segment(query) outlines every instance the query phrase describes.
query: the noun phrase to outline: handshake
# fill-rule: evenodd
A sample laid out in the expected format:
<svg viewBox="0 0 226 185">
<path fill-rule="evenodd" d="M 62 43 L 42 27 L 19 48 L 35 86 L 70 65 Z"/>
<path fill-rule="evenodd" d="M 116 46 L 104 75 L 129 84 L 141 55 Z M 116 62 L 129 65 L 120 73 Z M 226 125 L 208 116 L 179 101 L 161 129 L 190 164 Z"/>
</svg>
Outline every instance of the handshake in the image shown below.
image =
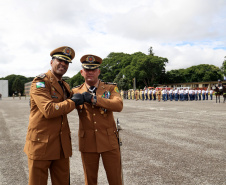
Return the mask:
<svg viewBox="0 0 226 185">
<path fill-rule="evenodd" d="M 72 97 L 71 100 L 74 101 L 76 106 L 79 105 L 81 105 L 85 103 L 83 102 L 92 103 L 91 98 L 92 100 L 93 95 L 88 92 L 85 92 L 81 94 L 79 93 L 72 94 L 74 95 Z"/>
</svg>

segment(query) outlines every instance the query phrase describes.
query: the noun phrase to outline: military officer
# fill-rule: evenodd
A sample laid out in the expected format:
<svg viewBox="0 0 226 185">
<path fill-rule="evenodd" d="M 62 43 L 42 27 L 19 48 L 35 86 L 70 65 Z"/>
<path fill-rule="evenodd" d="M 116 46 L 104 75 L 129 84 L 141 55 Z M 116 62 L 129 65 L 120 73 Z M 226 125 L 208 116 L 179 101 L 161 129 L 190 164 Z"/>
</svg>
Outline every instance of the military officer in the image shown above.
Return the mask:
<svg viewBox="0 0 226 185">
<path fill-rule="evenodd" d="M 136 101 L 139 100 L 139 94 L 140 94 L 138 89 L 136 90 L 135 91 L 135 95 Z"/>
<path fill-rule="evenodd" d="M 124 91 L 122 90 L 120 91 L 121 97 L 123 100 L 124 98 Z"/>
<path fill-rule="evenodd" d="M 19 91 L 18 95 L 20 100 L 21 100 L 21 93 Z"/>
<path fill-rule="evenodd" d="M 131 93 L 132 99 L 133 101 L 134 99 L 134 91 L 133 89 Z"/>
<path fill-rule="evenodd" d="M 148 100 L 148 89 L 145 85 L 144 95 L 145 93 L 145 100 Z"/>
<path fill-rule="evenodd" d="M 206 98 L 207 101 L 208 99 L 208 95 L 209 93 L 207 88 L 205 92 Z"/>
<path fill-rule="evenodd" d="M 118 135 L 115 122 L 113 115 L 113 112 L 120 112 L 123 107 L 123 102 L 119 92 L 118 88 L 115 84 L 111 83 L 107 83 L 101 82 L 98 78 L 100 71 L 99 67 L 102 62 L 101 58 L 97 56 L 89 54 L 90 55 L 84 55 L 80 60 L 82 64 L 83 69 L 80 71 L 86 82 L 80 86 L 73 89 L 73 93 L 79 93 L 83 95 L 84 99 L 84 104 L 77 107 L 79 118 L 79 149 L 81 153 L 82 161 L 84 169 L 85 181 L 85 185 L 96 185 L 98 177 L 98 171 L 100 156 L 102 159 L 103 163 L 107 176 L 108 181 L 110 185 L 122 185 L 121 170 L 121 163 L 119 147 L 118 140 Z"/>
<path fill-rule="evenodd" d="M 128 98 L 130 101 L 131 97 L 131 91 L 129 89 L 127 93 L 128 93 Z"/>
<path fill-rule="evenodd" d="M 159 88 L 158 92 L 157 90 L 158 102 L 160 102 L 162 93 L 161 89 Z"/>
<path fill-rule="evenodd" d="M 51 70 L 36 77 L 31 84 L 30 95 L 30 113 L 29 122 L 24 151 L 28 155 L 29 178 L 29 185 L 47 185 L 48 175 L 48 168 L 50 173 L 51 179 L 53 185 L 69 185 L 69 158 L 72 154 L 71 139 L 70 130 L 67 118 L 68 113 L 75 109 L 75 101 L 70 99 L 72 93 L 68 84 L 62 80 L 62 77 L 66 72 L 71 62 L 75 55 L 74 49 L 64 46 L 55 49 L 49 54 L 52 58 L 51 63 Z"/>
<path fill-rule="evenodd" d="M 198 91 L 199 101 L 201 101 L 201 92 L 202 92 L 200 88 Z"/>
<path fill-rule="evenodd" d="M 153 100 L 156 100 L 156 89 L 154 89 L 153 92 Z"/>
<path fill-rule="evenodd" d="M 212 87 L 210 90 L 210 98 L 212 101 L 213 92 Z"/>
<path fill-rule="evenodd" d="M 205 99 L 205 94 L 206 92 L 204 88 L 202 91 L 202 96 L 204 101 Z"/>
<path fill-rule="evenodd" d="M 152 88 L 149 88 L 148 95 L 149 93 L 149 100 L 152 100 Z"/>
</svg>

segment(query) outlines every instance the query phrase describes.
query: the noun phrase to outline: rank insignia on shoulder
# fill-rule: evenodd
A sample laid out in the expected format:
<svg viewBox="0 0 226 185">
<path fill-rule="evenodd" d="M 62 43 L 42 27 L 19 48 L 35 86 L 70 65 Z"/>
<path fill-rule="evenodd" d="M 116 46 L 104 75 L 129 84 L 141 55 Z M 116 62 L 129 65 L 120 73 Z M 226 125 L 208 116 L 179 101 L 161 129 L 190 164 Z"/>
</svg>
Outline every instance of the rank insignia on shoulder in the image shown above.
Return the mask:
<svg viewBox="0 0 226 185">
<path fill-rule="evenodd" d="M 104 82 L 105 84 L 112 85 L 117 85 L 117 83 L 109 82 Z"/>
<path fill-rule="evenodd" d="M 39 74 L 38 76 L 35 77 L 43 78 L 47 75 L 45 73 L 41 73 L 43 74 Z"/>
<path fill-rule="evenodd" d="M 45 88 L 45 82 L 37 82 L 36 84 L 36 88 Z"/>
</svg>

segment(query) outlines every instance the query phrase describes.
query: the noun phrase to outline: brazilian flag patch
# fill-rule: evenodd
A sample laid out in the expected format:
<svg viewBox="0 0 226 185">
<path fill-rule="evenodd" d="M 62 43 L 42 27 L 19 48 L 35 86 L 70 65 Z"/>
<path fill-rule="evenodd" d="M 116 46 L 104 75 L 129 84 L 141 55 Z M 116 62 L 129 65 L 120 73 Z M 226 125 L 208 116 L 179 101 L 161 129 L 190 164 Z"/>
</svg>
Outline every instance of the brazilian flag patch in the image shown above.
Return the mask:
<svg viewBox="0 0 226 185">
<path fill-rule="evenodd" d="M 115 87 L 114 90 L 115 92 L 119 92 L 118 87 Z"/>
<path fill-rule="evenodd" d="M 37 82 L 36 84 L 36 88 L 45 88 L 45 82 Z"/>
</svg>

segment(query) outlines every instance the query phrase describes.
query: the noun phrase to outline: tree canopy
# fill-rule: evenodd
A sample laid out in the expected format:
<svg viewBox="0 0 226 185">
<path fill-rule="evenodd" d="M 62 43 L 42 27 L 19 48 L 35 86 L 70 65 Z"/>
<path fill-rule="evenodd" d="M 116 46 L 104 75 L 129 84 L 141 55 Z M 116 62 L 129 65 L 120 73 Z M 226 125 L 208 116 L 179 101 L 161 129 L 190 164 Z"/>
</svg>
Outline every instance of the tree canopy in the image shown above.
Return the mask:
<svg viewBox="0 0 226 185">
<path fill-rule="evenodd" d="M 166 83 L 176 83 L 195 82 L 215 81 L 222 78 L 222 74 L 220 68 L 213 65 L 205 64 L 201 64 L 199 65 L 190 67 L 186 69 L 171 70 L 171 71 L 166 72 Z"/>
<path fill-rule="evenodd" d="M 226 76 L 226 55 L 224 58 L 224 61 L 223 61 L 221 69 L 224 76 Z"/>
<path fill-rule="evenodd" d="M 9 95 L 12 96 L 12 94 L 16 91 L 20 91 L 21 94 L 23 94 L 24 90 L 24 84 L 33 80 L 34 77 L 27 77 L 19 75 L 11 74 L 13 75 L 9 75 L 3 78 L 0 78 L 0 79 L 4 80 L 8 80 L 9 91 Z"/>
<path fill-rule="evenodd" d="M 119 89 L 128 89 L 133 88 L 133 79 L 136 78 L 136 82 L 137 88 L 142 88 L 145 86 L 152 86 L 155 84 L 159 84 L 161 81 L 165 71 L 165 66 L 168 61 L 168 59 L 156 56 L 150 51 L 151 55 L 147 55 L 141 52 L 137 52 L 133 54 L 115 53 L 111 53 L 104 59 L 102 64 L 100 68 L 101 72 L 100 78 L 105 81 L 112 81 L 118 83 Z"/>
<path fill-rule="evenodd" d="M 136 83 L 136 88 L 142 88 L 145 86 L 157 86 L 162 84 L 177 83 L 195 82 L 216 81 L 219 79 L 223 80 L 223 75 L 226 75 L 226 58 L 225 56 L 221 68 L 217 67 L 213 65 L 205 64 L 201 64 L 196 66 L 192 66 L 186 69 L 178 69 L 165 72 L 166 63 L 168 63 L 168 59 L 159 56 L 155 56 L 152 47 L 150 47 L 147 54 L 140 52 L 136 52 L 132 54 L 128 54 L 120 52 L 116 53 L 112 52 L 104 59 L 100 67 L 101 73 L 99 77 L 102 80 L 106 82 L 113 82 L 117 83 L 118 87 L 123 90 L 132 89 L 135 81 Z M 34 77 L 26 77 L 19 75 L 13 74 L 1 79 L 9 81 L 9 95 L 12 96 L 13 92 L 17 91 L 23 94 L 24 90 L 24 84 L 33 80 Z M 84 79 L 79 72 L 71 78 L 64 76 L 63 78 L 69 84 L 71 88 L 78 85 L 84 83 Z"/>
</svg>

